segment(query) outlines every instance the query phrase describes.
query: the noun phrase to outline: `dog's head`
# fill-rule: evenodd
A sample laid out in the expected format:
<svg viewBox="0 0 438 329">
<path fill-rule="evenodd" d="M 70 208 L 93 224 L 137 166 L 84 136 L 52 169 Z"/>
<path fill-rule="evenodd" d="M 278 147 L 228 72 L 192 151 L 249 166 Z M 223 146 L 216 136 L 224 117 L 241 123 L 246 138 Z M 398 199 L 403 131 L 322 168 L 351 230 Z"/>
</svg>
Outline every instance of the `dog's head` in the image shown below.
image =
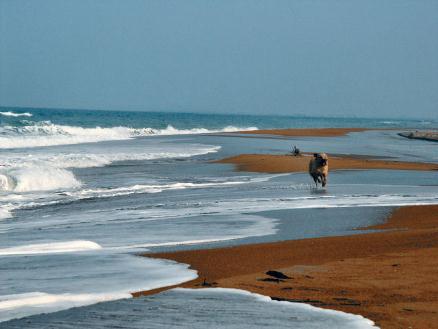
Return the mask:
<svg viewBox="0 0 438 329">
<path fill-rule="evenodd" d="M 328 162 L 328 158 L 326 154 L 324 153 L 314 153 L 314 157 L 321 166 L 326 166 Z"/>
</svg>

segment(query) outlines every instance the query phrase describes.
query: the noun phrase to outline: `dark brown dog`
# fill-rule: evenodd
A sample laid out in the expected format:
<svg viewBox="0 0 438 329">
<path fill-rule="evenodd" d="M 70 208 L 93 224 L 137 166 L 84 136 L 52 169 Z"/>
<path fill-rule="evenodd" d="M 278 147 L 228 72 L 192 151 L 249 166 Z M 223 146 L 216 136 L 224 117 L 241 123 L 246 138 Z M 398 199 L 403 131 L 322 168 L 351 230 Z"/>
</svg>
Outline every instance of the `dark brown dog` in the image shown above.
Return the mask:
<svg viewBox="0 0 438 329">
<path fill-rule="evenodd" d="M 309 163 L 309 173 L 312 177 L 317 187 L 319 182 L 324 187 L 325 187 L 327 183 L 328 173 L 328 156 L 324 153 L 315 153 Z"/>
</svg>

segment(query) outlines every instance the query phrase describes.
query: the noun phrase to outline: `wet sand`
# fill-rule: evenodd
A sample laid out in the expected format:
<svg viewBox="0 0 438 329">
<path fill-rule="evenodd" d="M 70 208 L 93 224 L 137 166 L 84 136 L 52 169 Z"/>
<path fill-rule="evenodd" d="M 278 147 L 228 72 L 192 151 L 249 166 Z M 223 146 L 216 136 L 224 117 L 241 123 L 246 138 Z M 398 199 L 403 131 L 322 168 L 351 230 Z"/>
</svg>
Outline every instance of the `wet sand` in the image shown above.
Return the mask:
<svg viewBox="0 0 438 329">
<path fill-rule="evenodd" d="M 262 154 L 243 154 L 217 161 L 217 163 L 227 163 L 236 165 L 236 170 L 243 171 L 269 173 L 308 172 L 308 164 L 311 158 L 310 154 L 306 153 L 301 156 Z M 341 170 L 358 169 L 362 170 L 373 169 L 412 170 L 419 170 L 423 171 L 434 170 L 438 170 L 438 164 L 432 163 L 421 163 L 383 160 L 379 159 L 373 159 L 368 157 L 349 155 L 340 155 L 332 156 L 329 154 L 329 170 Z"/>
<path fill-rule="evenodd" d="M 371 228 L 387 230 L 383 232 L 337 237 L 319 238 L 213 249 L 185 251 L 144 255 L 149 257 L 169 259 L 189 264 L 199 272 L 199 279 L 181 285 L 187 287 L 217 286 L 242 289 L 270 296 L 277 299 L 308 303 L 320 307 L 334 309 L 365 316 L 383 328 L 435 328 L 438 322 L 438 206 L 403 206 L 392 214 L 386 223 Z M 275 270 L 287 275 L 291 279 L 278 279 L 265 273 L 271 270 Z"/>
<path fill-rule="evenodd" d="M 379 130 L 381 129 L 358 128 L 299 128 L 295 129 L 274 129 L 264 130 L 244 131 L 238 132 L 239 134 L 272 135 L 284 136 L 297 137 L 334 137 L 343 136 L 349 133 L 356 132 L 361 132 L 369 130 Z"/>
</svg>

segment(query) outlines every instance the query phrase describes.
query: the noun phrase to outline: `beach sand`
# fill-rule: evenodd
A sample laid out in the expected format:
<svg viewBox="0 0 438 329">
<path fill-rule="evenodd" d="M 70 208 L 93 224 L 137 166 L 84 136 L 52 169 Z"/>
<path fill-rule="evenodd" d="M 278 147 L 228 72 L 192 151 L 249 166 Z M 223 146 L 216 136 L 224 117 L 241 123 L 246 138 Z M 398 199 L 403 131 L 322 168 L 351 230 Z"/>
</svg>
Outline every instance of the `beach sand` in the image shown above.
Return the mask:
<svg viewBox="0 0 438 329">
<path fill-rule="evenodd" d="M 307 172 L 309 162 L 311 158 L 310 154 L 306 153 L 301 156 L 265 154 L 243 154 L 217 161 L 217 163 L 227 163 L 236 165 L 236 169 L 241 171 L 268 173 Z M 329 159 L 329 170 L 345 170 L 358 169 L 362 170 L 377 169 L 408 170 L 438 170 L 438 164 L 432 163 L 405 162 L 374 159 L 365 156 L 343 155 L 332 156 L 328 153 Z"/>
<path fill-rule="evenodd" d="M 334 309 L 365 316 L 383 328 L 436 328 L 438 322 L 438 205 L 401 207 L 392 214 L 387 223 L 371 228 L 387 230 L 383 232 L 347 236 L 319 238 L 222 248 L 151 254 L 144 255 L 149 257 L 169 259 L 188 264 L 199 272 L 199 279 L 181 285 L 187 287 L 197 287 L 210 286 L 242 289 L 270 296 L 274 298 L 307 303 L 320 307 Z M 291 279 L 277 280 L 265 273 L 270 270 L 281 271 Z"/>
</svg>

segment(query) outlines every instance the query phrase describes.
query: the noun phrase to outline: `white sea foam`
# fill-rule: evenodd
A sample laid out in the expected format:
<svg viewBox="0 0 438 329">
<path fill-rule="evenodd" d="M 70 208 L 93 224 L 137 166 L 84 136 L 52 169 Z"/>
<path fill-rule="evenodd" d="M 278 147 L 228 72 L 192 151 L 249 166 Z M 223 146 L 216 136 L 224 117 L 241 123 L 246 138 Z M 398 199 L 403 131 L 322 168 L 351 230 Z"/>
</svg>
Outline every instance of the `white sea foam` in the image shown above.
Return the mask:
<svg viewBox="0 0 438 329">
<path fill-rule="evenodd" d="M 0 148 L 24 148 L 48 146 L 73 144 L 88 143 L 115 140 L 124 140 L 139 137 L 159 135 L 174 135 L 201 134 L 223 132 L 229 132 L 247 130 L 256 130 L 258 127 L 240 127 L 228 126 L 221 129 L 215 129 L 211 130 L 203 128 L 181 129 L 177 129 L 170 125 L 164 129 L 146 128 L 114 127 L 108 128 L 101 127 L 87 128 L 75 126 L 59 125 L 48 122 L 38 122 L 31 125 L 18 127 L 14 126 L 6 126 L 0 127 Z"/>
<path fill-rule="evenodd" d="M 13 295 L 0 296 L 0 311 L 26 306 L 39 307 L 57 303 L 62 304 L 69 303 L 70 307 L 75 306 L 91 304 L 96 302 L 105 301 L 123 298 L 129 298 L 132 296 L 128 293 L 112 294 L 61 294 L 57 295 L 39 292 L 34 292 L 32 293 L 28 293 Z M 59 308 L 63 308 L 60 304 Z"/>
<path fill-rule="evenodd" d="M 11 111 L 8 111 L 4 112 L 0 112 L 0 115 L 12 117 L 32 117 L 32 114 L 27 112 L 21 113 L 16 113 Z"/>
<path fill-rule="evenodd" d="M 160 247 L 179 246 L 183 246 L 202 244 L 217 242 L 233 240 L 238 239 L 243 237 L 241 236 L 231 236 L 229 237 L 220 238 L 202 239 L 190 240 L 170 242 L 154 243 L 148 243 L 131 245 L 118 247 L 113 247 L 112 250 L 128 249 L 145 248 Z"/>
<path fill-rule="evenodd" d="M 6 219 L 11 217 L 11 215 L 10 210 L 5 207 L 7 206 L 3 206 L 1 207 L 0 208 L 0 220 Z"/>
<path fill-rule="evenodd" d="M 30 293 L 25 293 L 21 294 L 0 296 L 0 322 L 40 313 L 42 309 L 47 312 L 53 312 L 74 307 L 90 305 L 95 303 L 120 299 L 125 298 L 132 298 L 131 294 L 126 292 L 104 293 L 89 294 L 85 293 L 81 294 L 73 294 L 69 293 L 63 294 L 51 294 L 40 292 L 34 292 Z"/>
<path fill-rule="evenodd" d="M 127 153 L 123 152 L 92 154 L 77 153 L 57 154 L 48 154 L 39 158 L 38 161 L 42 161 L 59 168 L 80 168 L 101 167 L 116 162 L 123 161 L 146 160 L 177 158 L 187 158 L 189 157 L 217 152 L 222 147 L 218 146 L 204 145 L 191 144 L 189 145 L 184 145 L 183 150 L 171 149 L 167 151 L 163 150 L 154 149 L 148 152 L 131 152 Z"/>
<path fill-rule="evenodd" d="M 84 306 L 100 302 L 128 298 L 132 297 L 131 292 L 154 289 L 179 284 L 197 278 L 197 271 L 189 269 L 189 265 L 165 260 L 153 259 L 124 254 L 107 254 L 103 252 L 96 256 L 76 258 L 75 262 L 67 262 L 63 266 L 64 275 L 60 281 L 51 279 L 59 277 L 61 269 L 55 266 L 44 267 L 39 265 L 39 259 L 28 259 L 25 263 L 32 267 L 33 272 L 20 273 L 23 269 L 19 268 L 10 269 L 14 273 L 9 273 L 0 281 L 19 287 L 19 293 L 0 296 L 0 322 L 24 317 L 36 314 L 53 312 L 79 306 Z M 31 279 L 35 274 L 38 278 L 37 282 Z M 15 272 L 19 273 L 19 279 L 15 279 Z M 101 279 L 105 278 L 103 285 Z M 95 266 L 96 261 L 99 266 Z"/>
<path fill-rule="evenodd" d="M 15 181 L 14 180 L 11 176 L 3 174 L 0 174 L 0 191 L 2 190 L 9 191 L 14 189 L 16 185 Z"/>
<path fill-rule="evenodd" d="M 145 151 L 102 153 L 41 153 L 34 154 L 22 153 L 17 153 L 0 155 L 0 162 L 3 168 L 10 168 L 33 167 L 38 166 L 43 167 L 48 166 L 58 168 L 80 168 L 101 167 L 119 161 L 146 160 L 173 158 L 184 158 L 217 152 L 221 147 L 217 146 L 194 144 L 184 145 L 183 151 L 175 147 L 167 149 L 163 147 L 158 146 Z"/>
<path fill-rule="evenodd" d="M 111 197 L 142 193 L 158 193 L 167 190 L 173 190 L 190 189 L 214 187 L 237 185 L 248 183 L 248 181 L 227 181 L 225 182 L 199 183 L 183 182 L 179 182 L 168 184 L 157 184 L 145 185 L 139 184 L 130 186 L 114 188 L 85 189 L 77 191 L 67 192 L 64 195 L 72 196 L 79 199 L 101 197 Z"/>
<path fill-rule="evenodd" d="M 11 247 L 0 249 L 0 256 L 23 255 L 32 255 L 45 254 L 64 253 L 84 251 L 97 250 L 102 248 L 100 245 L 91 241 L 77 240 L 75 241 L 68 241 L 47 243 L 33 244 L 28 245 Z"/>
<path fill-rule="evenodd" d="M 185 293 L 185 292 L 203 295 L 210 293 L 214 293 L 221 294 L 226 301 L 227 295 L 236 294 L 249 297 L 259 302 L 268 303 L 286 307 L 291 309 L 291 312 L 297 312 L 297 314 L 302 314 L 303 320 L 306 319 L 313 328 L 311 321 L 314 314 L 326 316 L 329 322 L 335 316 L 343 327 L 347 327 L 351 329 L 364 329 L 371 328 L 375 329 L 378 328 L 373 321 L 363 317 L 364 316 L 347 313 L 341 311 L 319 308 L 308 304 L 273 300 L 270 297 L 254 293 L 244 290 L 228 288 L 208 288 L 198 289 L 176 288 L 173 291 Z"/>
</svg>

